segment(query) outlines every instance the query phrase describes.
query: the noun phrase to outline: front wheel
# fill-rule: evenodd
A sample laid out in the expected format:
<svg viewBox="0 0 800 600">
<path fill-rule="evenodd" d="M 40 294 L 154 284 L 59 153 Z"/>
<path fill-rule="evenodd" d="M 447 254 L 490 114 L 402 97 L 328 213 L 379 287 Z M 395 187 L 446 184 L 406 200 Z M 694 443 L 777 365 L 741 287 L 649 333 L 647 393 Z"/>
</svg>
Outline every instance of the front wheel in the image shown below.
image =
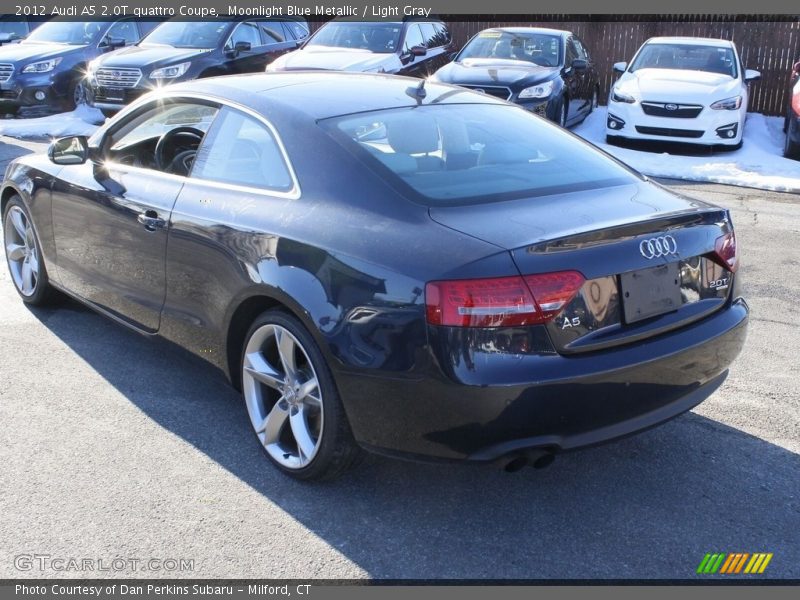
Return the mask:
<svg viewBox="0 0 800 600">
<path fill-rule="evenodd" d="M 39 244 L 27 209 L 19 196 L 13 196 L 7 204 L 3 217 L 4 244 L 7 262 L 12 281 L 22 300 L 29 305 L 36 306 L 47 304 L 55 295 L 55 291 L 50 284 Z"/>
<path fill-rule="evenodd" d="M 62 104 L 63 110 L 68 111 L 74 110 L 79 106 L 87 103 L 87 91 L 85 85 L 82 80 L 76 79 L 70 84 L 67 95 Z"/>
<path fill-rule="evenodd" d="M 335 478 L 352 466 L 362 454 L 354 440 L 330 371 L 319 348 L 312 337 L 296 318 L 277 309 L 264 312 L 253 324 L 246 338 L 242 358 L 242 391 L 250 420 L 260 444 L 273 464 L 286 474 L 301 480 L 321 480 Z"/>
</svg>

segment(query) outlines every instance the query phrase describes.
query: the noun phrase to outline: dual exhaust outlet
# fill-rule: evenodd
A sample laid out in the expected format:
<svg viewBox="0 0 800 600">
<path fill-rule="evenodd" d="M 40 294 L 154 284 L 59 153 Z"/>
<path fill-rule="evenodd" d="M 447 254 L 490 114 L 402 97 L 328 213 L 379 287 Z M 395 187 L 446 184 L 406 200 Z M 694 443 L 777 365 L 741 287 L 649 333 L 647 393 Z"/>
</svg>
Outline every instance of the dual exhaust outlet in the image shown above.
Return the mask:
<svg viewBox="0 0 800 600">
<path fill-rule="evenodd" d="M 509 455 L 499 461 L 499 465 L 505 472 L 510 473 L 518 472 L 525 467 L 528 466 L 538 469 L 542 469 L 552 464 L 555 459 L 555 455 L 552 451 L 541 449 L 530 449 Z"/>
</svg>

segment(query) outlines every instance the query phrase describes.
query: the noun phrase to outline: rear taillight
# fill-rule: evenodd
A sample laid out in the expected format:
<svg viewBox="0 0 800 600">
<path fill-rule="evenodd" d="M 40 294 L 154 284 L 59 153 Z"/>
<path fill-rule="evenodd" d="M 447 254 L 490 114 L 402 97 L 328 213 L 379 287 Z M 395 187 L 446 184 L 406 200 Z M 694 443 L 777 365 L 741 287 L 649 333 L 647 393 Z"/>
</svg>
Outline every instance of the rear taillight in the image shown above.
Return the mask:
<svg viewBox="0 0 800 600">
<path fill-rule="evenodd" d="M 738 266 L 738 261 L 736 240 L 734 231 L 730 231 L 724 235 L 717 238 L 715 242 L 715 249 L 714 253 L 717 261 L 731 272 L 735 272 Z"/>
<path fill-rule="evenodd" d="M 578 292 L 584 281 L 583 276 L 575 270 L 521 277 L 517 276 L 497 278 L 429 282 L 426 286 L 426 314 L 428 322 L 435 325 L 463 327 L 499 327 L 532 325 L 544 323 L 553 318 Z"/>
</svg>

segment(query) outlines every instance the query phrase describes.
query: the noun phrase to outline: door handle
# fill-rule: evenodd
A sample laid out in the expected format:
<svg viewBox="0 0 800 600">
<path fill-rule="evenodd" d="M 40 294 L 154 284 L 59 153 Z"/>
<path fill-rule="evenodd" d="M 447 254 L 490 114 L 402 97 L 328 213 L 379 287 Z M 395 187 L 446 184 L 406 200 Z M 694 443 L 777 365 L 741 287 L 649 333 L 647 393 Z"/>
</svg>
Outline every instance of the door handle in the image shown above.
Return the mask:
<svg viewBox="0 0 800 600">
<path fill-rule="evenodd" d="M 143 225 L 146 230 L 153 232 L 160 228 L 164 228 L 166 221 L 158 216 L 157 212 L 153 210 L 148 210 L 139 214 L 137 218 L 138 222 Z"/>
</svg>

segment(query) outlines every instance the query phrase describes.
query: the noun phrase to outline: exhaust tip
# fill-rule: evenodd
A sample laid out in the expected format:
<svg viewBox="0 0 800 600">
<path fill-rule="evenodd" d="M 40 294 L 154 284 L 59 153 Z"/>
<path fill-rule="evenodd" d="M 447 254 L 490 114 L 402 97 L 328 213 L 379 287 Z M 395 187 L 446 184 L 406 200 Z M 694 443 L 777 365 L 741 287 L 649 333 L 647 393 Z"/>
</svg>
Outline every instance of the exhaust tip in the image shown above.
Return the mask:
<svg viewBox="0 0 800 600">
<path fill-rule="evenodd" d="M 519 471 L 526 466 L 530 466 L 537 469 L 544 469 L 555 461 L 555 455 L 552 451 L 537 449 L 531 449 L 518 454 L 507 457 L 501 464 L 501 468 L 508 473 L 514 473 Z"/>
<path fill-rule="evenodd" d="M 522 455 L 518 455 L 513 457 L 504 464 L 503 469 L 506 473 L 514 473 L 519 471 L 528 465 L 528 461 L 526 457 Z"/>
</svg>

